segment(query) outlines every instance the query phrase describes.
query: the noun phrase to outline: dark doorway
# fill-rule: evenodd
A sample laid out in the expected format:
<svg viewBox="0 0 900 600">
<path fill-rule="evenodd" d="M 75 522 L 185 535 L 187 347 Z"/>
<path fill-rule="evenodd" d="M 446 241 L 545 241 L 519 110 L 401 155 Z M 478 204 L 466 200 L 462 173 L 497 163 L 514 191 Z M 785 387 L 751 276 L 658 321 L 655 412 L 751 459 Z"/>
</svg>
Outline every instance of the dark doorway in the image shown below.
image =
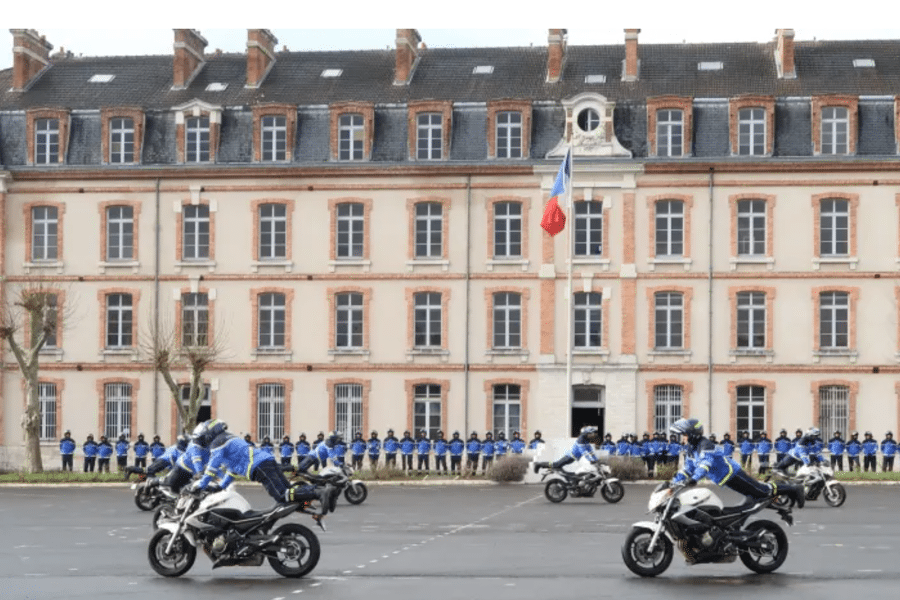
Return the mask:
<svg viewBox="0 0 900 600">
<path fill-rule="evenodd" d="M 590 408 L 572 407 L 572 424 L 571 437 L 577 437 L 581 428 L 587 425 L 597 426 L 602 438 L 604 431 L 604 408 Z"/>
<path fill-rule="evenodd" d="M 572 389 L 571 429 L 570 436 L 577 437 L 582 427 L 589 425 L 598 427 L 601 438 L 605 432 L 605 390 L 604 386 L 580 385 L 574 385 Z"/>
</svg>

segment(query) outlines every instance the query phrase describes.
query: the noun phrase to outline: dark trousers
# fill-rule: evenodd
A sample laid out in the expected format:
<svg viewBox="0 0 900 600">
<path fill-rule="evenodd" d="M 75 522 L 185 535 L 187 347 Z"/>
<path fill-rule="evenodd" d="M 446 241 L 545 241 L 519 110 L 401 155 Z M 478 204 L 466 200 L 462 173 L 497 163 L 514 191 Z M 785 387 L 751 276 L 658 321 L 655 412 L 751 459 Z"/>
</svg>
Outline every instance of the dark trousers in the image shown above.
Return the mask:
<svg viewBox="0 0 900 600">
<path fill-rule="evenodd" d="M 173 492 L 177 494 L 184 486 L 191 482 L 193 475 L 191 472 L 179 466 L 175 466 L 163 482 L 163 485 L 170 487 Z"/>
<path fill-rule="evenodd" d="M 843 455 L 838 455 L 832 454 L 830 459 L 832 470 L 837 464 L 837 469 L 843 471 Z"/>
<path fill-rule="evenodd" d="M 98 458 L 98 472 L 105 472 L 109 473 L 110 458 Z"/>
<path fill-rule="evenodd" d="M 642 458 L 644 459 L 647 470 L 648 475 L 653 475 L 655 466 L 655 456 L 647 456 Z"/>
<path fill-rule="evenodd" d="M 869 471 L 870 467 L 872 472 L 876 472 L 877 468 L 876 467 L 876 455 L 865 455 L 864 458 L 863 465 L 864 471 Z"/>
<path fill-rule="evenodd" d="M 68 470 L 71 472 L 73 469 L 73 454 L 62 454 L 62 471 Z"/>
<path fill-rule="evenodd" d="M 142 468 L 146 468 L 147 464 L 147 460 L 146 457 L 135 457 L 135 461 L 134 466 L 137 467 Z"/>
<path fill-rule="evenodd" d="M 775 468 L 780 470 L 784 470 L 796 464 L 802 464 L 802 461 L 793 457 L 786 453 L 783 458 L 776 463 Z"/>
<path fill-rule="evenodd" d="M 479 454 L 467 454 L 467 464 L 466 469 L 473 472 L 477 470 L 478 465 L 479 461 Z"/>
<path fill-rule="evenodd" d="M 378 467 L 379 457 L 381 455 L 375 454 L 371 454 L 370 453 L 369 458 L 370 469 L 374 470 Z"/>
<path fill-rule="evenodd" d="M 364 454 L 358 454 L 360 455 L 353 454 L 351 460 L 351 467 L 355 470 L 361 470 L 363 467 L 363 462 Z"/>
<path fill-rule="evenodd" d="M 423 472 L 423 464 L 426 472 L 430 470 L 429 463 L 429 455 L 418 455 L 417 468 L 418 472 Z"/>
<path fill-rule="evenodd" d="M 402 469 L 410 471 L 413 469 L 413 454 L 402 454 L 401 459 Z"/>
<path fill-rule="evenodd" d="M 494 457 L 492 456 L 484 456 L 483 459 L 483 472 L 486 472 L 488 469 L 493 463 Z"/>
<path fill-rule="evenodd" d="M 861 470 L 859 456 L 848 456 L 848 471 L 853 472 L 855 464 L 857 473 Z"/>
<path fill-rule="evenodd" d="M 446 455 L 435 455 L 435 470 L 439 472 L 442 470 L 446 474 L 448 471 L 447 466 Z"/>
<path fill-rule="evenodd" d="M 893 471 L 894 456 L 884 456 L 882 464 L 882 471 L 885 472 Z"/>
<path fill-rule="evenodd" d="M 315 486 L 309 485 L 292 487 L 279 466 L 274 459 L 262 461 L 251 473 L 251 480 L 261 483 L 271 497 L 277 502 L 281 503 L 293 501 L 310 500 L 318 497 Z"/>
<path fill-rule="evenodd" d="M 759 457 L 759 474 L 764 474 L 768 472 L 769 468 L 769 455 L 767 454 Z"/>
<path fill-rule="evenodd" d="M 747 469 L 751 461 L 752 457 L 752 455 L 748 454 L 742 454 L 741 457 L 741 463 L 740 463 L 742 468 Z"/>
<path fill-rule="evenodd" d="M 776 465 L 782 461 L 787 454 L 788 453 L 776 453 Z"/>
<path fill-rule="evenodd" d="M 281 458 L 281 465 L 284 466 L 291 466 L 291 461 L 292 461 L 291 457 L 287 457 L 283 456 Z"/>
<path fill-rule="evenodd" d="M 462 455 L 451 455 L 450 464 L 450 470 L 451 472 L 455 471 L 459 473 L 461 469 Z"/>
<path fill-rule="evenodd" d="M 84 473 L 90 472 L 94 472 L 96 461 L 96 457 L 84 457 Z"/>
<path fill-rule="evenodd" d="M 156 476 L 156 474 L 165 470 L 170 467 L 170 461 L 163 459 L 154 460 L 146 470 L 146 473 L 148 477 Z"/>
<path fill-rule="evenodd" d="M 385 464 L 386 467 L 392 467 L 396 468 L 396 453 L 386 453 L 386 457 Z"/>
<path fill-rule="evenodd" d="M 552 464 L 552 469 L 560 469 L 565 466 L 574 462 L 576 462 L 574 458 L 568 455 L 565 455 L 559 459 Z"/>
<path fill-rule="evenodd" d="M 127 455 L 122 455 L 124 456 L 117 456 L 117 462 L 118 470 L 120 471 L 124 471 L 127 466 Z"/>
<path fill-rule="evenodd" d="M 737 471 L 723 484 L 736 492 L 755 499 L 762 499 L 771 495 L 773 488 L 769 485 L 761 482 L 752 477 L 746 471 Z"/>
</svg>

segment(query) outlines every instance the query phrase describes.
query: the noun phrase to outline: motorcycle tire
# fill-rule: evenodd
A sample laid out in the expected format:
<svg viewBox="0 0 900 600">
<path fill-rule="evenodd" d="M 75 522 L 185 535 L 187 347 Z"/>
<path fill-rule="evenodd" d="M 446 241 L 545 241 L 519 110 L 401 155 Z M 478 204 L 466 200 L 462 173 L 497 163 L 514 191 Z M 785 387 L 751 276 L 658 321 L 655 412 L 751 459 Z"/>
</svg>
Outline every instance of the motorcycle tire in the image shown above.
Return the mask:
<svg viewBox="0 0 900 600">
<path fill-rule="evenodd" d="M 603 498 L 609 503 L 618 503 L 624 496 L 625 491 L 623 485 L 619 482 L 614 482 L 607 485 L 603 485 L 600 490 Z"/>
<path fill-rule="evenodd" d="M 175 517 L 175 507 L 170 503 L 165 503 L 158 506 L 154 512 L 151 524 L 153 531 L 158 530 L 159 526 L 158 523 L 162 518 L 171 519 Z"/>
<path fill-rule="evenodd" d="M 358 505 L 364 502 L 367 497 L 367 487 L 362 483 L 355 485 L 349 485 L 344 491 L 345 498 L 351 505 Z"/>
<path fill-rule="evenodd" d="M 754 532 L 760 530 L 765 530 L 767 534 L 767 544 L 775 544 L 774 551 L 768 550 L 765 555 L 752 550 L 742 551 L 739 558 L 747 568 L 757 573 L 764 574 L 773 572 L 783 565 L 788 555 L 788 539 L 783 529 L 776 523 L 766 520 L 760 520 L 748 523 L 745 528 L 746 531 Z M 762 562 L 769 557 L 771 562 Z"/>
<path fill-rule="evenodd" d="M 839 507 L 846 501 L 846 492 L 844 487 L 840 484 L 836 484 L 831 487 L 826 486 L 822 493 L 823 494 L 823 498 L 828 505 L 832 507 Z"/>
<path fill-rule="evenodd" d="M 657 547 L 653 554 L 648 556 L 646 552 L 654 532 L 646 527 L 634 527 L 628 535 L 622 547 L 621 553 L 626 566 L 634 573 L 642 577 L 654 577 L 663 573 L 671 564 L 674 553 L 673 544 L 665 534 L 661 532 L 657 542 Z"/>
<path fill-rule="evenodd" d="M 193 565 L 196 558 L 197 550 L 182 536 L 174 543 L 171 555 L 166 555 L 165 550 L 172 535 L 169 530 L 157 530 L 151 538 L 148 548 L 148 557 L 151 566 L 156 573 L 166 577 L 177 577 L 187 572 Z"/>
<path fill-rule="evenodd" d="M 135 490 L 134 501 L 136 506 L 143 511 L 151 511 L 155 509 L 160 502 L 159 498 L 150 495 L 147 491 L 146 486 L 141 486 Z"/>
<path fill-rule="evenodd" d="M 787 508 L 791 502 L 790 498 L 785 495 L 777 495 L 774 501 L 773 505 L 780 508 Z"/>
<path fill-rule="evenodd" d="M 548 500 L 554 503 L 560 503 L 565 500 L 568 495 L 568 492 L 563 481 L 556 480 L 552 480 L 545 485 L 545 495 Z"/>
<path fill-rule="evenodd" d="M 320 556 L 320 543 L 315 534 L 309 528 L 297 523 L 291 523 L 281 526 L 273 533 L 281 539 L 279 543 L 281 547 L 276 556 L 270 556 L 268 560 L 271 567 L 279 574 L 285 577 L 294 578 L 302 577 L 312 571 L 318 563 Z M 296 567 L 288 564 L 296 562 Z"/>
</svg>

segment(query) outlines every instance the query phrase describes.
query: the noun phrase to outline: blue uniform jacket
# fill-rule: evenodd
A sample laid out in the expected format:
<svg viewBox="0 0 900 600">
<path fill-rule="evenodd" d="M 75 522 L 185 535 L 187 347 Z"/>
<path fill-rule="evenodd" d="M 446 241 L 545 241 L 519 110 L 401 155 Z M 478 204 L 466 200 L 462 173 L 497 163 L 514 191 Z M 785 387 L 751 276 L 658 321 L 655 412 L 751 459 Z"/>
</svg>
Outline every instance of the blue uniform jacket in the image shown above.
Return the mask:
<svg viewBox="0 0 900 600">
<path fill-rule="evenodd" d="M 60 441 L 60 450 L 61 454 L 65 455 L 74 454 L 76 446 L 74 439 L 70 438 L 62 438 Z"/>
<path fill-rule="evenodd" d="M 857 439 L 852 439 L 847 442 L 846 448 L 848 456 L 853 457 L 858 457 L 862 450 L 862 446 L 861 442 Z"/>
<path fill-rule="evenodd" d="M 179 456 L 180 458 L 181 453 L 178 449 L 177 444 L 171 446 L 164 451 L 157 460 L 164 460 L 168 462 L 170 468 L 176 466 Z"/>
<path fill-rule="evenodd" d="M 884 456 L 894 456 L 897 451 L 897 442 L 892 439 L 884 439 L 881 443 L 881 451 Z"/>
<path fill-rule="evenodd" d="M 279 445 L 279 453 L 282 458 L 289 458 L 293 456 L 294 450 L 294 445 L 289 441 L 282 441 Z"/>
<path fill-rule="evenodd" d="M 531 440 L 528 445 L 528 448 L 532 450 L 537 449 L 539 445 L 545 444 L 544 440 L 535 438 L 535 439 Z"/>
<path fill-rule="evenodd" d="M 668 447 L 668 456 L 676 457 L 681 454 L 683 448 L 681 444 L 677 442 L 669 442 Z"/>
<path fill-rule="evenodd" d="M 312 453 L 320 462 L 323 465 L 327 464 L 327 461 L 329 457 L 329 450 L 325 443 L 321 443 L 313 448 Z"/>
<path fill-rule="evenodd" d="M 275 448 L 271 441 L 267 442 L 264 441 L 259 443 L 259 448 L 268 452 L 274 456 L 275 454 Z"/>
<path fill-rule="evenodd" d="M 513 454 L 522 454 L 527 446 L 525 442 L 519 438 L 513 438 L 510 442 L 510 449 Z"/>
<path fill-rule="evenodd" d="M 695 447 L 686 445 L 686 454 L 683 468 L 671 479 L 675 483 L 681 483 L 689 478 L 697 482 L 706 477 L 718 485 L 724 485 L 733 474 L 741 471 L 739 464 L 730 457 L 726 456 L 721 449 L 717 449 L 715 445 L 707 439 L 703 438 Z"/>
<path fill-rule="evenodd" d="M 98 457 L 102 459 L 107 459 L 111 457 L 114 451 L 112 445 L 107 441 L 98 444 Z"/>
<path fill-rule="evenodd" d="M 642 456 L 642 447 L 640 443 L 636 441 L 629 444 L 629 452 L 630 456 L 637 457 Z"/>
<path fill-rule="evenodd" d="M 576 460 L 580 459 L 583 456 L 593 463 L 597 461 L 596 457 L 594 454 L 592 445 L 581 437 L 579 437 L 573 444 L 567 452 L 566 455 L 571 457 Z"/>
<path fill-rule="evenodd" d="M 774 446 L 776 452 L 782 454 L 786 454 L 791 449 L 793 445 L 790 439 L 785 436 L 781 436 L 775 439 Z"/>
<path fill-rule="evenodd" d="M 442 437 L 434 441 L 434 452 L 436 456 L 443 456 L 447 454 L 449 448 L 449 444 L 447 440 L 443 437 Z"/>
<path fill-rule="evenodd" d="M 232 437 L 223 444 L 210 452 L 209 461 L 199 485 L 200 488 L 205 488 L 213 477 L 217 476 L 222 471 L 226 472 L 220 483 L 223 489 L 227 487 L 237 475 L 250 479 L 253 471 L 258 465 L 267 460 L 275 461 L 272 454 L 259 448 L 252 447 L 245 441 L 238 437 Z"/>
<path fill-rule="evenodd" d="M 343 443 L 337 443 L 330 449 L 328 455 L 329 457 L 335 465 L 344 465 L 344 458 L 347 451 L 347 446 Z"/>
<path fill-rule="evenodd" d="M 362 456 L 365 454 L 367 445 L 364 439 L 355 439 L 351 444 L 350 448 L 351 452 L 354 456 Z"/>
<path fill-rule="evenodd" d="M 740 448 L 740 453 L 743 455 L 749 455 L 753 453 L 755 449 L 756 444 L 749 438 L 741 441 Z"/>
<path fill-rule="evenodd" d="M 806 465 L 810 465 L 810 453 L 812 449 L 812 444 L 808 449 L 808 447 L 798 443 L 788 452 L 788 455 L 796 459 L 800 460 Z"/>
<path fill-rule="evenodd" d="M 453 438 L 449 443 L 449 448 L 451 456 L 461 456 L 465 447 L 464 441 L 458 438 Z"/>
<path fill-rule="evenodd" d="M 304 457 L 310 454 L 311 450 L 310 444 L 307 441 L 303 440 L 297 442 L 295 446 L 296 453 L 298 457 Z"/>
<path fill-rule="evenodd" d="M 862 444 L 863 450 L 864 455 L 869 456 L 876 455 L 878 450 L 878 442 L 873 439 L 865 439 Z"/>
<path fill-rule="evenodd" d="M 727 440 L 723 439 L 721 443 L 722 450 L 724 455 L 729 457 L 733 456 L 735 446 L 732 440 Z"/>
<path fill-rule="evenodd" d="M 432 447 L 431 441 L 427 438 L 419 438 L 416 443 L 416 450 L 419 455 L 426 455 L 430 454 Z"/>
<path fill-rule="evenodd" d="M 605 440 L 601 446 L 601 449 L 607 452 L 611 455 L 614 455 L 616 452 L 616 444 L 610 440 Z"/>
<path fill-rule="evenodd" d="M 92 458 L 97 456 L 98 452 L 98 444 L 93 441 L 88 441 L 83 444 L 83 453 L 86 458 Z"/>
<path fill-rule="evenodd" d="M 377 438 L 371 438 L 367 441 L 366 448 L 369 455 L 376 456 L 380 454 L 381 446 L 381 441 Z"/>
<path fill-rule="evenodd" d="M 399 449 L 399 442 L 397 438 L 393 436 L 385 438 L 383 445 L 386 454 L 396 454 Z"/>
<path fill-rule="evenodd" d="M 415 450 L 416 443 L 414 439 L 408 436 L 401 439 L 399 445 L 401 454 L 406 455 L 412 455 Z"/>
<path fill-rule="evenodd" d="M 126 441 L 117 441 L 115 446 L 116 456 L 126 456 L 131 445 Z"/>
<path fill-rule="evenodd" d="M 760 458 L 768 458 L 768 454 L 772 451 L 773 445 L 771 441 L 767 439 L 760 439 L 757 443 L 757 452 Z"/>
<path fill-rule="evenodd" d="M 183 454 L 178 458 L 177 463 L 179 467 L 193 474 L 200 474 L 204 472 L 210 457 L 210 450 L 191 442 L 188 446 Z"/>
<path fill-rule="evenodd" d="M 495 444 L 494 440 L 487 440 L 487 439 L 482 442 L 481 450 L 481 454 L 485 457 L 493 457 L 495 453 Z"/>
<path fill-rule="evenodd" d="M 829 450 L 832 455 L 841 455 L 844 453 L 846 446 L 844 442 L 840 437 L 834 437 L 829 441 L 828 446 Z"/>
<path fill-rule="evenodd" d="M 161 457 L 165 453 L 166 449 L 165 445 L 160 442 L 154 442 L 150 444 L 150 451 L 151 457 L 155 460 Z"/>
<path fill-rule="evenodd" d="M 650 452 L 649 448 L 650 440 L 641 440 L 638 444 L 639 452 L 639 456 L 644 457 L 649 456 Z"/>
<path fill-rule="evenodd" d="M 494 445 L 495 449 L 495 453 L 498 457 L 501 456 L 505 456 L 509 450 L 509 441 L 502 439 L 498 439 Z"/>
<path fill-rule="evenodd" d="M 630 453 L 630 444 L 626 438 L 622 438 L 616 442 L 616 454 L 620 456 L 628 456 Z"/>
<path fill-rule="evenodd" d="M 134 451 L 135 457 L 140 458 L 146 457 L 150 449 L 150 445 L 145 441 L 137 441 L 134 446 Z"/>
<path fill-rule="evenodd" d="M 480 453 L 482 445 L 481 441 L 477 439 L 469 439 L 466 443 L 466 453 L 472 455 L 476 455 Z"/>
</svg>

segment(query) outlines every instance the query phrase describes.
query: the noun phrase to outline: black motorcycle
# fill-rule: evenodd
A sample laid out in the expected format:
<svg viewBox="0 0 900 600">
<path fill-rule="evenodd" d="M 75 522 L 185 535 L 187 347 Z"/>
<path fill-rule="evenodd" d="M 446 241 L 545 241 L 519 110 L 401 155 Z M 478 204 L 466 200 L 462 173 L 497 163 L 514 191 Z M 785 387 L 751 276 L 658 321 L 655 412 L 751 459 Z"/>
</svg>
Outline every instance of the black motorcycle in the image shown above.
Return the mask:
<svg viewBox="0 0 900 600">
<path fill-rule="evenodd" d="M 177 497 L 166 488 L 158 485 L 158 480 L 148 477 L 143 469 L 136 467 L 127 467 L 125 478 L 128 480 L 132 474 L 138 475 L 138 480 L 130 486 L 134 493 L 134 501 L 136 506 L 143 511 L 152 511 L 164 504 L 169 505 L 174 505 Z"/>
<path fill-rule="evenodd" d="M 560 503 L 569 495 L 575 498 L 586 497 L 593 497 L 598 489 L 605 500 L 610 503 L 618 503 L 624 496 L 624 487 L 618 479 L 611 476 L 611 469 L 607 464 L 591 463 L 583 460 L 575 463 L 575 471 L 568 471 L 563 468 L 554 468 L 551 463 L 537 463 L 537 468 L 545 470 L 540 481 L 549 479 L 545 487 L 545 495 L 548 500 L 554 503 Z"/>
</svg>

